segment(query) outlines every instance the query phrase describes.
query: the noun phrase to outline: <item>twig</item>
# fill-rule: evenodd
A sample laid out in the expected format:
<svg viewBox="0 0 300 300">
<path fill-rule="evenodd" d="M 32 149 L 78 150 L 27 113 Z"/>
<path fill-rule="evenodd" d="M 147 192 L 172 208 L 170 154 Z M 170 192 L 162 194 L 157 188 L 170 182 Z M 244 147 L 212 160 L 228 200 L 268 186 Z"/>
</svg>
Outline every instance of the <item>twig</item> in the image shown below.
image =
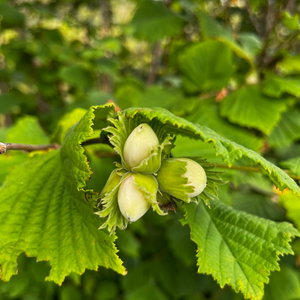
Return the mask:
<svg viewBox="0 0 300 300">
<path fill-rule="evenodd" d="M 262 170 L 260 168 L 252 167 L 233 166 L 229 167 L 228 165 L 220 164 L 216 164 L 216 168 L 230 169 L 242 171 L 251 172 L 262 173 Z M 282 170 L 289 175 L 292 179 L 300 181 L 300 176 L 295 175 L 291 175 L 289 170 Z"/>
<path fill-rule="evenodd" d="M 57 149 L 61 146 L 57 144 L 56 143 L 47 145 L 37 145 L 25 144 L 7 143 L 0 143 L 0 154 L 2 154 L 4 153 L 8 150 L 22 150 L 30 152 L 30 151 L 43 150 L 53 149 Z"/>
</svg>

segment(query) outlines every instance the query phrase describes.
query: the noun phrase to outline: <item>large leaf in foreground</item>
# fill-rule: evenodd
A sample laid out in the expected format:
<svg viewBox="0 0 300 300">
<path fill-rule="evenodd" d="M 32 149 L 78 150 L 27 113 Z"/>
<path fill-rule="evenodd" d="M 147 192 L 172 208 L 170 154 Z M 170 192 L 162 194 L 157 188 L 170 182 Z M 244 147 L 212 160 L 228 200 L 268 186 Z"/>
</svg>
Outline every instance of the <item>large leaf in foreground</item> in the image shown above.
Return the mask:
<svg viewBox="0 0 300 300">
<path fill-rule="evenodd" d="M 103 222 L 95 215 L 92 208 L 85 199 L 84 194 L 77 189 L 84 187 L 90 171 L 83 149 L 80 144 L 93 133 L 92 125 L 98 129 L 105 126 L 107 117 L 114 112 L 114 105 L 107 105 L 98 107 L 93 107 L 68 131 L 60 151 L 54 151 L 42 156 L 37 156 L 16 168 L 8 177 L 0 191 L 1 195 L 0 204 L 0 220 L 1 224 L 0 245 L 0 260 L 1 270 L 0 277 L 4 280 L 9 280 L 11 276 L 16 273 L 16 261 L 20 253 L 24 252 L 29 256 L 36 256 L 38 260 L 49 260 L 52 266 L 49 279 L 61 284 L 65 277 L 72 272 L 83 273 L 86 268 L 95 270 L 100 266 L 109 267 L 120 273 L 125 275 L 125 270 L 116 254 L 117 250 L 114 245 L 115 235 L 109 235 L 106 230 L 98 231 Z"/>
<path fill-rule="evenodd" d="M 102 224 L 101 220 L 93 214 L 93 211 L 84 198 L 84 194 L 69 185 L 62 171 L 62 166 L 59 151 L 54 151 L 42 156 L 36 156 L 17 168 L 8 177 L 1 191 L 0 205 L 1 209 L 0 216 L 1 227 L 0 250 L 1 279 L 7 281 L 16 272 L 16 264 L 18 255 L 24 251 L 28 256 L 36 256 L 38 260 L 50 260 L 52 267 L 48 280 L 61 284 L 66 276 L 73 272 L 80 274 L 84 272 L 86 268 L 96 270 L 100 266 L 109 267 L 120 273 L 125 273 L 120 260 L 116 255 L 117 251 L 113 243 L 115 239 L 114 235 L 110 236 L 106 230 L 99 231 L 97 228 Z"/>
<path fill-rule="evenodd" d="M 298 185 L 282 170 L 265 159 L 254 151 L 246 148 L 221 136 L 209 128 L 198 124 L 194 124 L 186 120 L 172 114 L 166 110 L 159 108 L 148 109 L 144 108 L 132 108 L 122 112 L 129 118 L 139 118 L 140 123 L 147 122 L 151 120 L 155 120 L 164 125 L 165 130 L 170 133 L 180 134 L 180 135 L 198 140 L 202 140 L 206 143 L 211 143 L 215 146 L 216 155 L 219 156 L 230 166 L 235 162 L 233 161 L 246 157 L 255 164 L 259 166 L 264 174 L 268 176 L 281 190 L 287 188 L 300 195 L 300 189 Z"/>
<path fill-rule="evenodd" d="M 244 294 L 245 298 L 260 299 L 263 297 L 263 293 L 264 283 L 268 283 L 268 277 L 271 271 L 279 270 L 278 259 L 278 255 L 293 254 L 292 250 L 289 243 L 293 237 L 300 236 L 300 234 L 290 223 L 277 223 L 234 210 L 218 201 L 211 201 L 211 210 L 202 203 L 184 205 L 186 213 L 183 223 L 189 225 L 191 229 L 191 238 L 198 246 L 198 271 L 201 273 L 211 274 L 218 282 L 222 287 L 226 284 L 231 285 L 236 292 L 240 291 Z"/>
<path fill-rule="evenodd" d="M 286 110 L 287 103 L 286 103 L 285 99 L 268 98 L 261 93 L 259 86 L 248 86 L 232 93 L 221 102 L 221 109 L 220 111 L 222 116 L 228 118 L 232 122 L 244 126 L 255 128 L 266 134 L 269 134 L 279 120 L 282 112 Z"/>
</svg>

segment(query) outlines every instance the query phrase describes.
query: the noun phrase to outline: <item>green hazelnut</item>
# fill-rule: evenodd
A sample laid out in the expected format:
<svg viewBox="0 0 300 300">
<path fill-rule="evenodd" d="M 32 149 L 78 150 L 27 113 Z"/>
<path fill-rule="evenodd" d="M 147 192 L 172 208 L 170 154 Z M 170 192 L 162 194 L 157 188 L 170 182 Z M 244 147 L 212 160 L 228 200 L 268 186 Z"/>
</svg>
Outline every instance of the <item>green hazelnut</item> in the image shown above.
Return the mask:
<svg viewBox="0 0 300 300">
<path fill-rule="evenodd" d="M 207 179 L 206 174 L 202 166 L 193 160 L 186 158 L 177 158 L 178 160 L 183 161 L 187 163 L 186 167 L 187 171 L 186 172 L 183 176 L 187 178 L 188 180 L 187 186 L 189 186 L 193 187 L 194 191 L 195 192 L 189 193 L 188 192 L 189 197 L 194 197 L 199 195 L 205 188 L 207 183 Z"/>
<path fill-rule="evenodd" d="M 125 161 L 130 168 L 133 168 L 139 165 L 142 161 L 150 156 L 152 150 L 159 146 L 159 142 L 157 137 L 155 133 L 149 125 L 144 123 L 136 127 L 131 133 L 128 137 L 125 143 L 123 151 Z"/>
<path fill-rule="evenodd" d="M 159 184 L 159 187 L 162 192 L 165 192 L 174 197 L 182 200 L 186 202 L 190 202 L 190 198 L 199 195 L 203 191 L 206 186 L 207 181 L 206 174 L 204 170 L 200 164 L 191 159 L 185 158 L 172 158 L 163 160 L 160 168 L 157 175 L 157 179 Z"/>
<path fill-rule="evenodd" d="M 120 210 L 122 214 L 127 220 L 132 222 L 136 221 L 140 218 L 147 212 L 150 207 L 150 202 L 146 198 L 143 192 L 137 188 L 134 178 L 135 174 L 132 174 L 124 180 L 120 186 L 118 193 L 118 202 Z"/>
</svg>

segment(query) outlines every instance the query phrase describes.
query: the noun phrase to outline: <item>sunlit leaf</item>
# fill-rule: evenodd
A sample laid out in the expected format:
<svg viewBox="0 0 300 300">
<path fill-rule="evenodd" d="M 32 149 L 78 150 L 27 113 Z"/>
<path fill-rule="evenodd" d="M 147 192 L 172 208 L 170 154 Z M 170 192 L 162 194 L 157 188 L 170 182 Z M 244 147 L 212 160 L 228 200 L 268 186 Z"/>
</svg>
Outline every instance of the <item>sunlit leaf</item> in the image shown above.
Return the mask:
<svg viewBox="0 0 300 300">
<path fill-rule="evenodd" d="M 220 107 L 220 112 L 223 117 L 227 117 L 232 123 L 236 123 L 243 126 L 255 128 L 267 134 L 269 134 L 279 120 L 281 115 L 286 109 L 287 103 L 286 99 L 280 99 L 268 98 L 261 93 L 259 86 L 250 86 L 239 89 L 222 100 Z"/>
<path fill-rule="evenodd" d="M 211 210 L 201 203 L 197 205 L 191 203 L 184 206 L 186 213 L 183 223 L 189 225 L 191 229 L 191 238 L 198 246 L 198 272 L 212 275 L 222 287 L 226 284 L 231 285 L 236 292 L 240 291 L 244 294 L 245 298 L 258 299 L 262 299 L 264 284 L 268 282 L 268 277 L 271 271 L 279 270 L 278 259 L 278 255 L 293 254 L 289 241 L 296 236 L 300 236 L 300 234 L 290 223 L 277 223 L 234 210 L 218 201 L 211 201 Z"/>
<path fill-rule="evenodd" d="M 187 48 L 179 58 L 179 66 L 183 73 L 183 84 L 186 91 L 190 93 L 201 92 L 208 92 L 222 89 L 228 82 L 233 71 L 232 54 L 230 48 L 216 41 L 207 41 Z"/>
</svg>

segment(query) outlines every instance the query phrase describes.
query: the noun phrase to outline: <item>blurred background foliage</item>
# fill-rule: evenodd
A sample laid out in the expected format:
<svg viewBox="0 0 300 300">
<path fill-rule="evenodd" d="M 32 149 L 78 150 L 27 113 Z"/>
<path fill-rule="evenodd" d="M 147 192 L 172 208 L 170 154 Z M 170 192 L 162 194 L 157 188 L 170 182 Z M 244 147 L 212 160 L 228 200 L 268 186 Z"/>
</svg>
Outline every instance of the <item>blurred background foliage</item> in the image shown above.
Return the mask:
<svg viewBox="0 0 300 300">
<path fill-rule="evenodd" d="M 10 1 L 0 0 L 0 142 L 46 144 L 52 141 L 60 142 L 63 135 L 56 126 L 68 118 L 74 118 L 74 122 L 92 105 L 101 105 L 112 99 L 122 110 L 132 106 L 145 107 L 162 107 L 195 123 L 208 126 L 223 136 L 258 152 L 274 163 L 286 169 L 299 183 L 300 175 L 300 57 L 300 1 L 292 0 L 167 0 L 159 1 L 143 0 L 85 0 L 18 0 Z M 189 238 L 189 229 L 177 222 L 182 216 L 180 211 L 162 218 L 149 211 L 146 216 L 123 231 L 118 231 L 117 247 L 129 274 L 124 277 L 103 268 L 96 272 L 88 271 L 81 276 L 71 274 L 61 287 L 43 280 L 49 274 L 50 266 L 45 262 L 36 263 L 35 258 L 19 257 L 19 274 L 7 283 L 0 282 L 0 299 L 55 299 L 66 300 L 88 299 L 103 300 L 116 299 L 145 300 L 150 299 L 210 300 L 243 299 L 228 287 L 221 289 L 210 276 L 196 274 L 196 246 Z M 280 193 L 259 173 L 247 172 L 248 161 L 241 160 L 236 170 L 227 170 L 223 177 L 230 182 L 220 188 L 219 199 L 237 209 L 275 221 L 291 221 L 300 230 L 300 200 L 288 192 Z M 296 256 L 284 257 L 281 261 L 281 271 L 273 273 L 265 290 L 264 300 L 300 300 L 300 239 L 292 243 Z M 101 191 L 116 159 L 111 150 L 101 146 L 88 146 L 86 150 L 94 174 L 88 184 L 96 192 Z M 219 164 L 220 170 L 224 170 L 211 145 L 178 137 L 173 154 L 177 156 L 199 155 Z M 10 152 L 0 157 L 0 185 L 12 168 L 26 159 L 28 154 Z"/>
</svg>

